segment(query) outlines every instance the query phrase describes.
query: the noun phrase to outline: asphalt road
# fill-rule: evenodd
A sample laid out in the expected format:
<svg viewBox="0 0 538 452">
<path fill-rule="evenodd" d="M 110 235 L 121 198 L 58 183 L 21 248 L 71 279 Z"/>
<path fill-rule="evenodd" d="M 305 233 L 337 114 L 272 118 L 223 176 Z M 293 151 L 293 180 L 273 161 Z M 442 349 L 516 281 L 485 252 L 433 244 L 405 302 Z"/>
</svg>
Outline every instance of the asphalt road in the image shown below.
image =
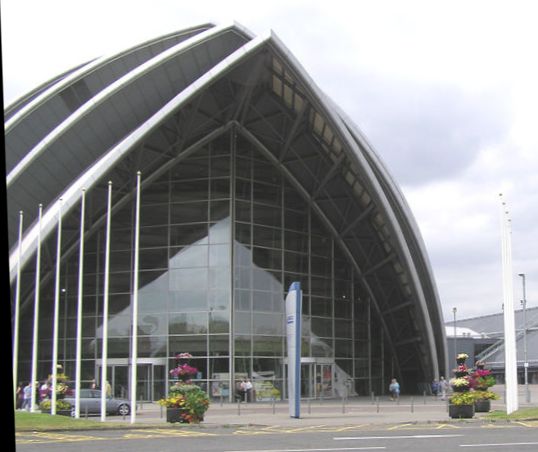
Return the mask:
<svg viewBox="0 0 538 452">
<path fill-rule="evenodd" d="M 405 424 L 378 426 L 345 425 L 337 426 L 321 425 L 297 428 L 278 426 L 267 427 L 213 428 L 151 428 L 135 430 L 72 432 L 21 433 L 16 436 L 17 452 L 107 452 L 169 452 L 183 450 L 194 452 L 203 451 L 214 452 L 313 452 L 377 450 L 419 452 L 424 451 L 500 451 L 504 452 L 515 451 L 522 452 L 538 450 L 538 421 L 519 423 L 489 423 L 468 425 L 438 424 L 425 425 Z"/>
</svg>

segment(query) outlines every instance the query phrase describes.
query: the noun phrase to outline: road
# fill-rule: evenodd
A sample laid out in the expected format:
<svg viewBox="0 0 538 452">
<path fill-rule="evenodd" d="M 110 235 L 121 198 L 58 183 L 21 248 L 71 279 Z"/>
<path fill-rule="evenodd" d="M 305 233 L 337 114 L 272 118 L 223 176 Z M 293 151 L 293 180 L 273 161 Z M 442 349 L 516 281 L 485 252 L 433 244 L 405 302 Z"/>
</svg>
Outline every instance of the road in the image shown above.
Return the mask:
<svg viewBox="0 0 538 452">
<path fill-rule="evenodd" d="M 477 451 L 522 452 L 538 450 L 538 421 L 527 422 L 468 424 L 433 424 L 357 425 L 292 427 L 276 426 L 269 427 L 191 428 L 187 427 L 167 428 L 149 428 L 134 430 L 70 432 L 22 433 L 16 435 L 17 452 L 107 452 L 175 452 L 179 450 L 217 452 L 325 452 L 374 450 L 423 452 L 430 451 Z"/>
</svg>

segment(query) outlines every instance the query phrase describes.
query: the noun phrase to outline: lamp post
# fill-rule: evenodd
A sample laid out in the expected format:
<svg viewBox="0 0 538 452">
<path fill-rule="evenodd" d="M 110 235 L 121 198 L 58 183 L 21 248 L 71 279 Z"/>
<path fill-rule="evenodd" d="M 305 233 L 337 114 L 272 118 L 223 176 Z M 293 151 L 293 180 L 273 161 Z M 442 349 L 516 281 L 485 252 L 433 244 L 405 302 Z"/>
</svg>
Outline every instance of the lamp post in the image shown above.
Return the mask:
<svg viewBox="0 0 538 452">
<path fill-rule="evenodd" d="M 457 308 L 455 307 L 453 307 L 452 312 L 453 310 L 454 322 L 454 360 L 458 353 L 457 350 L 457 335 L 456 320 L 456 316 Z"/>
<path fill-rule="evenodd" d="M 526 310 L 526 293 L 525 274 L 521 273 L 517 275 L 522 278 L 522 290 L 523 298 L 521 302 L 523 310 L 523 330 L 524 352 L 524 379 L 526 398 L 526 402 L 530 404 L 530 395 L 528 383 L 528 372 L 527 349 L 527 339 L 526 335 L 527 331 Z"/>
</svg>

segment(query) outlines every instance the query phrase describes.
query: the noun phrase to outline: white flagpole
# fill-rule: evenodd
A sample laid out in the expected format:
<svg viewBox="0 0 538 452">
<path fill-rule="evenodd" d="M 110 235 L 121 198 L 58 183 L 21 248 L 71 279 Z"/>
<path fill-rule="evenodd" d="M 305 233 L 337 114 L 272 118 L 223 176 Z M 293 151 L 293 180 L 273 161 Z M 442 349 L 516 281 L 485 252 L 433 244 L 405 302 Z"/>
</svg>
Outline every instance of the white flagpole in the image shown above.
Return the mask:
<svg viewBox="0 0 538 452">
<path fill-rule="evenodd" d="M 504 327 L 505 364 L 506 411 L 508 415 L 518 409 L 517 367 L 515 332 L 515 323 L 513 293 L 512 264 L 511 249 L 511 222 L 506 204 L 500 193 L 501 201 L 501 218 L 502 240 L 503 277 Z"/>
<path fill-rule="evenodd" d="M 132 318 L 132 347 L 131 370 L 131 415 L 130 422 L 134 425 L 136 418 L 136 407 L 137 401 L 136 397 L 137 375 L 137 337 L 138 315 L 138 278 L 139 256 L 139 240 L 140 218 L 140 190 L 141 172 L 137 171 L 137 178 L 136 206 L 135 219 L 135 241 L 133 279 L 133 295 Z"/>
<path fill-rule="evenodd" d="M 53 329 L 53 346 L 52 369 L 51 407 L 51 415 L 56 415 L 56 406 L 57 396 L 56 392 L 57 386 L 57 375 L 58 353 L 58 334 L 59 314 L 60 292 L 60 272 L 61 250 L 62 208 L 62 197 L 59 200 L 58 220 L 57 231 L 57 244 L 56 263 L 55 286 L 54 318 Z"/>
<path fill-rule="evenodd" d="M 18 360 L 19 338 L 19 323 L 20 295 L 21 273 L 21 266 L 22 242 L 23 220 L 23 212 L 22 209 L 19 213 L 18 249 L 17 270 L 17 279 L 15 293 L 15 312 L 14 325 L 13 348 L 13 382 L 14 409 L 16 409 L 17 396 L 16 392 L 18 375 Z"/>
<path fill-rule="evenodd" d="M 76 355 L 75 401 L 75 418 L 80 418 L 80 398 L 81 376 L 81 353 L 82 331 L 82 316 L 83 294 L 83 273 L 84 251 L 84 233 L 85 211 L 85 190 L 83 187 L 82 192 L 81 203 L 80 226 L 79 261 L 78 290 L 77 317 Z"/>
<path fill-rule="evenodd" d="M 34 315 L 33 343 L 32 350 L 32 360 L 31 383 L 32 387 L 31 395 L 32 399 L 31 402 L 31 412 L 36 412 L 36 398 L 37 364 L 38 342 L 39 316 L 39 300 L 40 272 L 41 244 L 41 231 L 42 209 L 42 204 L 39 204 L 38 223 L 38 230 L 37 245 L 36 258 L 35 281 Z"/>
<path fill-rule="evenodd" d="M 103 317 L 102 330 L 102 357 L 101 380 L 100 384 L 101 388 L 101 422 L 105 422 L 106 418 L 106 408 L 107 368 L 108 344 L 108 322 L 109 300 L 109 265 L 110 241 L 111 219 L 112 197 L 112 182 L 108 181 L 108 188 L 107 212 L 106 233 L 105 256 L 104 281 Z"/>
</svg>

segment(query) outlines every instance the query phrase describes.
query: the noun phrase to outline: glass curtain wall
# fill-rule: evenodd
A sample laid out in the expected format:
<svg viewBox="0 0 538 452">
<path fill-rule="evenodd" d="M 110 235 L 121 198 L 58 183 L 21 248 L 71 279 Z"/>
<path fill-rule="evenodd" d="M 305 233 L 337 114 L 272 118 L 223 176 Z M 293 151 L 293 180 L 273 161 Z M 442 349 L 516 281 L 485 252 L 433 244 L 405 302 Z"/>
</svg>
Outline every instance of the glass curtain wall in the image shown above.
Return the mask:
<svg viewBox="0 0 538 452">
<path fill-rule="evenodd" d="M 370 391 L 383 392 L 387 359 L 382 330 L 366 297 L 361 297 L 360 284 L 351 266 L 306 202 L 272 165 L 241 136 L 232 131 L 211 143 L 166 172 L 142 190 L 141 205 L 138 348 L 139 363 L 161 363 L 166 371 L 174 366 L 176 353 L 188 352 L 195 356 L 190 363 L 199 370 L 196 380 L 213 396 L 233 400 L 237 383 L 243 378 L 253 379 L 257 401 L 285 397 L 285 336 L 284 297 L 291 282 L 300 280 L 303 291 L 303 333 L 302 356 L 323 371 L 324 381 L 329 377 L 330 394 L 337 396 L 347 387 L 354 394 L 368 395 Z M 109 356 L 118 372 L 127 365 L 130 354 L 134 200 L 113 212 L 110 266 Z M 83 385 L 98 377 L 98 362 L 101 358 L 104 249 L 104 224 L 95 234 L 85 236 L 82 373 Z M 67 374 L 74 375 L 78 274 L 78 250 L 62 262 L 62 298 L 60 340 L 60 360 Z M 40 325 L 40 371 L 45 379 L 50 372 L 52 323 L 53 284 L 50 280 L 42 285 L 43 314 Z M 21 361 L 21 369 L 29 368 L 31 335 L 26 335 L 20 347 L 28 352 Z M 22 327 L 32 331 L 32 315 L 28 308 Z M 70 221 L 74 224 L 79 213 L 73 211 Z M 304 393 L 316 393 L 310 387 Z"/>
</svg>

